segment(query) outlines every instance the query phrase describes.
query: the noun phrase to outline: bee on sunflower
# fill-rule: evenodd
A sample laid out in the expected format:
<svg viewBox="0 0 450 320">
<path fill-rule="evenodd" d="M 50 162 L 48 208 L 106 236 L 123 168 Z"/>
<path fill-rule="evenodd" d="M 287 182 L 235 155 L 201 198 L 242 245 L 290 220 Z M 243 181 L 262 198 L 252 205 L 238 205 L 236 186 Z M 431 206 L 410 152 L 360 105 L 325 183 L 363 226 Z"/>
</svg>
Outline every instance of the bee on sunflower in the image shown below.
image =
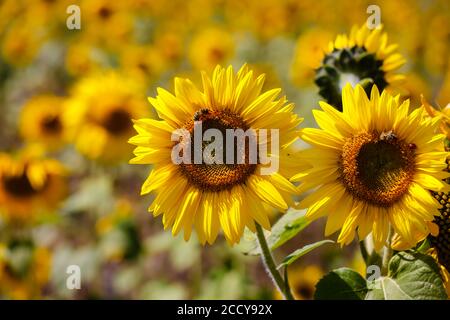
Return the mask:
<svg viewBox="0 0 450 320">
<path fill-rule="evenodd" d="M 349 35 L 338 35 L 335 41 L 330 42 L 320 65 L 316 70 L 315 82 L 319 89 L 319 94 L 330 104 L 342 112 L 342 98 L 341 94 L 342 90 L 347 83 L 354 85 L 358 84 L 362 85 L 368 96 L 375 84 L 380 91 L 394 87 L 404 80 L 404 75 L 393 73 L 405 63 L 405 59 L 396 50 L 398 46 L 395 44 L 388 44 L 388 38 L 387 33 L 383 32 L 381 25 L 371 31 L 365 24 L 361 27 L 353 26 Z"/>
<path fill-rule="evenodd" d="M 391 225 L 396 233 L 408 242 L 413 242 L 416 232 L 430 233 L 429 222 L 433 221 L 440 205 L 429 191 L 444 192 L 450 188 L 441 180 L 449 175 L 441 170 L 446 168 L 445 161 L 448 153 L 444 151 L 443 144 L 445 135 L 435 133 L 440 123 L 439 118 L 427 118 L 425 109 L 421 107 L 409 113 L 409 100 L 399 103 L 399 96 L 394 97 L 385 91 L 380 95 L 377 86 L 373 86 L 370 99 L 359 84 L 354 89 L 348 83 L 342 93 L 343 112 L 339 112 L 332 106 L 324 102 L 319 102 L 323 111 L 315 110 L 313 112 L 320 129 L 307 128 L 301 131 L 300 137 L 314 147 L 300 152 L 300 158 L 309 163 L 310 168 L 292 177 L 291 181 L 302 181 L 299 187 L 301 191 L 316 189 L 299 203 L 301 208 L 308 208 L 307 217 L 314 219 L 328 215 L 325 234 L 329 235 L 341 229 L 338 240 L 341 245 L 349 244 L 354 238 L 356 232 L 362 240 L 372 231 L 375 249 L 379 250 L 386 243 Z"/>
<path fill-rule="evenodd" d="M 56 208 L 64 198 L 67 192 L 66 171 L 60 162 L 56 160 L 41 157 L 31 152 L 25 151 L 15 156 L 4 153 L 0 153 L 0 210 L 6 221 L 17 222 L 32 222 L 40 214 Z"/>
<path fill-rule="evenodd" d="M 12 299 L 37 299 L 41 298 L 43 289 L 49 280 L 51 264 L 51 254 L 47 248 L 36 246 L 31 240 L 21 239 L 14 239 L 4 243 L 0 243 L 0 296 Z"/>
<path fill-rule="evenodd" d="M 141 118 L 149 115 L 142 95 L 145 90 L 140 83 L 129 77 L 111 72 L 91 75 L 77 83 L 67 104 L 67 109 L 64 115 L 66 117 L 69 129 L 69 134 L 79 152 L 89 158 L 106 163 L 118 162 L 124 159 L 131 150 L 131 146 L 126 143 L 133 131 L 132 118 Z"/>
<path fill-rule="evenodd" d="M 64 108 L 64 100 L 63 98 L 51 95 L 40 95 L 32 98 L 26 103 L 21 112 L 20 117 L 20 131 L 23 138 L 28 142 L 37 143 L 50 150 L 55 150 L 63 146 L 66 141 L 67 126 L 65 122 L 63 114 Z"/>
<path fill-rule="evenodd" d="M 174 236 L 184 229 L 184 240 L 190 239 L 192 229 L 196 230 L 200 242 L 213 244 L 221 228 L 229 244 L 238 243 L 246 226 L 253 232 L 261 225 L 264 229 L 270 229 L 268 214 L 274 209 L 283 211 L 293 204 L 291 196 L 298 190 L 287 180 L 293 174 L 296 161 L 288 151 L 291 144 L 297 140 L 296 128 L 303 120 L 292 112 L 294 105 L 287 103 L 285 98 L 277 98 L 281 90 L 276 88 L 263 93 L 261 89 L 264 83 L 264 75 L 256 76 L 244 65 L 236 74 L 232 67 L 224 68 L 217 66 L 211 78 L 202 72 L 203 90 L 198 89 L 189 79 L 175 78 L 175 96 L 159 87 L 157 98 L 148 98 L 162 120 L 142 119 L 134 121 L 134 126 L 138 134 L 130 139 L 130 143 L 137 146 L 134 151 L 135 157 L 129 163 L 153 165 L 153 170 L 141 188 L 141 194 L 154 193 L 155 198 L 149 210 L 154 216 L 163 215 L 164 228 L 171 227 Z M 236 164 L 220 163 L 209 163 L 204 159 L 200 162 L 175 164 L 172 160 L 172 151 L 175 144 L 171 138 L 173 133 L 180 129 L 188 131 L 192 136 L 196 122 L 201 122 L 203 129 L 215 129 L 224 134 L 227 129 L 258 130 L 274 128 L 279 130 L 279 172 L 264 175 L 260 172 L 264 166 L 261 162 L 254 163 L 249 161 L 249 143 L 245 143 L 244 161 Z M 270 138 L 258 142 L 259 146 L 270 144 Z M 200 149 L 203 154 L 207 146 L 205 142 Z M 225 148 L 222 156 L 226 157 L 229 148 Z M 182 143 L 190 143 L 189 137 Z M 195 157 L 194 151 L 190 156 Z"/>
</svg>

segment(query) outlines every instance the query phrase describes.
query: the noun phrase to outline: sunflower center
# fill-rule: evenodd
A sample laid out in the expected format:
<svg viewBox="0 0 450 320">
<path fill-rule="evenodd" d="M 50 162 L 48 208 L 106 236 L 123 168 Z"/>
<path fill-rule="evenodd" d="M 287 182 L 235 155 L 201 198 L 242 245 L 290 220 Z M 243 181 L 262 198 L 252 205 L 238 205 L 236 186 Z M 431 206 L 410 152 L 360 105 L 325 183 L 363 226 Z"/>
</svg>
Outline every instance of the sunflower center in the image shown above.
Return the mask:
<svg viewBox="0 0 450 320">
<path fill-rule="evenodd" d="M 101 19 L 107 20 L 112 14 L 113 13 L 111 9 L 107 7 L 103 6 L 98 11 L 98 13 Z"/>
<path fill-rule="evenodd" d="M 364 133 L 348 139 L 343 148 L 340 167 L 342 181 L 348 192 L 360 200 L 376 206 L 385 207 L 389 207 L 401 198 L 407 191 L 414 175 L 415 167 L 415 150 L 414 145 L 408 144 L 401 140 L 392 131 L 379 133 Z"/>
<path fill-rule="evenodd" d="M 18 176 L 6 176 L 2 177 L 2 180 L 4 188 L 8 193 L 16 197 L 23 198 L 32 196 L 39 191 L 33 188 L 25 172 Z"/>
<path fill-rule="evenodd" d="M 119 135 L 126 132 L 130 129 L 132 125 L 130 115 L 126 110 L 116 109 L 108 114 L 103 124 L 107 131 L 114 135 Z"/>
<path fill-rule="evenodd" d="M 61 132 L 62 128 L 62 124 L 59 117 L 57 116 L 47 116 L 49 117 L 45 117 L 42 121 L 42 126 L 46 132 L 50 133 L 51 134 L 57 134 Z"/>
<path fill-rule="evenodd" d="M 314 287 L 311 286 L 305 283 L 303 283 L 295 287 L 295 294 L 296 292 L 298 296 L 305 300 L 309 300 L 313 299 L 314 295 Z"/>
<path fill-rule="evenodd" d="M 237 142 L 237 136 L 229 137 L 227 134 L 227 129 L 241 129 L 245 131 L 250 128 L 240 116 L 228 110 L 217 110 L 201 109 L 195 113 L 193 118 L 187 122 L 184 128 L 188 130 L 190 134 L 191 159 L 190 163 L 181 163 L 180 168 L 181 172 L 188 180 L 191 184 L 204 191 L 213 191 L 215 192 L 230 189 L 234 186 L 240 184 L 245 183 L 248 177 L 254 173 L 257 165 L 249 162 L 249 139 L 246 135 L 244 145 L 240 146 Z M 201 120 L 202 128 L 202 137 L 207 129 L 216 129 L 221 132 L 223 139 L 221 145 L 222 163 L 212 163 L 207 161 L 203 156 L 201 162 L 195 165 L 195 158 L 194 123 Z M 233 152 L 234 161 L 230 165 L 226 160 L 232 156 L 230 154 L 227 158 L 227 152 Z M 201 150 L 203 152 L 207 146 L 216 141 L 207 142 L 203 142 Z M 226 146 L 233 146 L 233 151 Z M 240 157 L 241 162 L 237 161 Z"/>
</svg>

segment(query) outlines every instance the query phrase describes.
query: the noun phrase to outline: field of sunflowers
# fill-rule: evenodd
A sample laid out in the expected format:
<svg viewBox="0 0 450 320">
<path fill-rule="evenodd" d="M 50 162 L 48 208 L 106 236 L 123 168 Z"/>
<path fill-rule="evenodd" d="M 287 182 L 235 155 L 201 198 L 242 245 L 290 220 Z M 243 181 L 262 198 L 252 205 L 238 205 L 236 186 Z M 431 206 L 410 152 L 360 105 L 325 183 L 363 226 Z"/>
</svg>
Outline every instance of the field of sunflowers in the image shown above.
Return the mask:
<svg viewBox="0 0 450 320">
<path fill-rule="evenodd" d="M 450 135 L 450 4 L 449 0 L 188 0 L 0 0 L 0 299 L 8 299 L 447 299 L 450 292 L 450 177 L 447 160 Z M 194 141 L 178 132 L 194 134 L 200 122 L 201 133 L 225 134 L 229 129 L 270 134 L 257 141 L 257 161 L 251 163 L 250 136 L 242 148 L 232 146 L 232 160 L 242 150 L 243 162 L 227 163 L 230 148 L 215 149 L 206 156 L 218 139 L 203 141 L 199 149 L 204 158 L 197 162 Z M 276 170 L 267 174 L 262 149 L 276 162 Z M 184 162 L 174 163 L 174 143 L 179 141 Z"/>
</svg>

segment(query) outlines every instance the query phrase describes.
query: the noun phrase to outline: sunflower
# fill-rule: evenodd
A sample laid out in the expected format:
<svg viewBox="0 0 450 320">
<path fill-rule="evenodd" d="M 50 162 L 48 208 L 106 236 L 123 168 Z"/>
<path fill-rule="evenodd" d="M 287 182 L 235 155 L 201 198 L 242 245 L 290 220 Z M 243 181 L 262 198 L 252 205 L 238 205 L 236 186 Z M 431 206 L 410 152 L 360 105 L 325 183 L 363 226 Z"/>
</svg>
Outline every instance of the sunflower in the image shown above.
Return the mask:
<svg viewBox="0 0 450 320">
<path fill-rule="evenodd" d="M 329 103 L 341 111 L 342 107 L 341 101 L 342 101 L 341 93 L 344 86 L 350 82 L 353 86 L 360 83 L 364 88 L 368 96 L 373 85 L 376 85 L 381 91 L 397 84 L 404 80 L 404 75 L 395 74 L 394 71 L 404 64 L 405 60 L 400 54 L 395 52 L 397 48 L 396 44 L 388 44 L 388 38 L 386 33 L 382 32 L 382 25 L 370 31 L 365 24 L 359 28 L 355 25 L 352 29 L 350 35 L 338 35 L 335 41 L 329 43 L 328 49 L 319 68 L 316 69 L 316 75 L 315 82 L 319 88 L 319 94 Z"/>
<path fill-rule="evenodd" d="M 441 205 L 440 212 L 440 216 L 435 217 L 434 223 L 438 228 L 437 232 L 433 232 L 428 235 L 428 238 L 431 246 L 430 253 L 436 260 L 439 264 L 448 296 L 450 297 L 450 221 L 450 192 L 434 192 L 433 195 L 438 200 Z M 450 167 L 447 167 L 447 171 L 449 171 Z M 447 161 L 447 165 L 449 165 L 449 161 Z"/>
<path fill-rule="evenodd" d="M 7 221 L 31 222 L 39 213 L 54 209 L 59 204 L 66 194 L 67 186 L 65 177 L 66 173 L 64 168 L 57 160 L 42 158 L 28 152 L 24 152 L 16 156 L 0 153 L 0 211 L 5 217 Z"/>
<path fill-rule="evenodd" d="M 444 191 L 449 188 L 441 179 L 449 175 L 441 171 L 445 168 L 445 159 L 447 155 L 443 148 L 444 134 L 434 134 L 439 124 L 439 118 L 426 118 L 426 110 L 422 107 L 408 113 L 409 99 L 399 104 L 399 96 L 394 97 L 385 91 L 380 95 L 376 85 L 372 88 L 370 100 L 361 86 L 357 85 L 355 89 L 349 84 L 343 89 L 343 113 L 324 102 L 319 103 L 323 111 L 313 110 L 316 121 L 321 129 L 308 128 L 301 131 L 301 137 L 314 147 L 300 152 L 299 157 L 310 164 L 310 168 L 293 177 L 291 181 L 303 181 L 299 187 L 300 191 L 319 187 L 300 202 L 300 208 L 308 208 L 307 215 L 311 220 L 328 214 L 325 234 L 329 235 L 341 229 L 338 240 L 341 245 L 348 244 L 353 240 L 357 230 L 359 238 L 363 239 L 372 231 L 375 248 L 379 249 L 384 245 L 389 233 L 389 225 L 407 241 L 412 242 L 416 231 L 429 233 L 429 224 L 438 212 L 439 204 L 427 190 Z"/>
<path fill-rule="evenodd" d="M 63 109 L 64 100 L 63 98 L 51 95 L 40 95 L 32 98 L 26 103 L 21 112 L 20 119 L 20 130 L 21 134 L 26 141 L 38 143 L 51 150 L 57 149 L 65 143 L 66 133 L 66 126 L 63 115 Z"/>
<path fill-rule="evenodd" d="M 231 34 L 223 29 L 214 27 L 212 28 L 208 28 L 201 31 L 194 37 L 191 43 L 189 51 L 189 59 L 194 68 L 198 70 L 206 70 L 210 71 L 214 69 L 217 64 L 225 63 L 234 55 L 235 43 Z"/>
<path fill-rule="evenodd" d="M 70 135 L 73 140 L 78 151 L 89 158 L 111 163 L 122 160 L 127 157 L 131 148 L 126 142 L 133 131 L 131 119 L 143 117 L 148 115 L 143 95 L 145 91 L 141 84 L 133 79 L 113 72 L 92 75 L 81 80 L 75 87 L 64 115 L 69 126 Z"/>
<path fill-rule="evenodd" d="M 332 37 L 331 32 L 323 29 L 316 28 L 303 32 L 298 39 L 296 45 L 291 70 L 291 76 L 293 80 L 297 85 L 301 86 L 312 83 L 311 81 L 314 77 L 315 70 L 320 66 L 326 52 L 327 46 Z"/>
<path fill-rule="evenodd" d="M 285 97 L 277 98 L 281 90 L 275 89 L 261 93 L 265 75 L 255 76 L 245 65 L 235 74 L 231 66 L 225 69 L 217 65 L 211 79 L 202 72 L 203 86 L 202 92 L 188 79 L 175 78 L 175 96 L 159 87 L 157 97 L 149 99 L 162 120 L 141 119 L 134 122 L 138 135 L 130 139 L 130 143 L 137 146 L 134 152 L 136 156 L 130 163 L 139 164 L 151 164 L 155 166 L 142 187 L 141 194 L 153 193 L 157 195 L 149 209 L 155 217 L 163 213 L 163 223 L 165 228 L 171 227 L 174 236 L 184 229 L 184 239 L 188 240 L 194 227 L 202 244 L 214 242 L 221 227 L 227 240 L 230 244 L 238 243 L 245 227 L 255 232 L 255 221 L 266 229 L 270 229 L 268 215 L 274 208 L 284 212 L 292 203 L 291 194 L 296 192 L 296 188 L 285 178 L 294 174 L 292 154 L 287 151 L 289 146 L 297 139 L 295 129 L 302 120 L 292 113 L 293 104 L 287 104 Z M 202 129 L 216 129 L 224 134 L 227 129 L 251 129 L 259 133 L 261 129 L 279 129 L 279 173 L 264 174 L 261 170 L 266 167 L 259 161 L 250 162 L 249 149 L 250 143 L 245 143 L 245 151 L 239 153 L 244 157 L 242 164 L 209 163 L 204 160 L 193 165 L 192 158 L 197 156 L 191 152 L 191 161 L 176 164 L 171 160 L 172 150 L 175 144 L 171 139 L 171 134 L 178 129 L 183 129 L 192 135 L 194 131 L 194 121 L 202 123 Z M 259 150 L 265 145 L 271 144 L 271 137 L 258 140 Z M 180 143 L 190 145 L 192 140 L 182 138 Z M 226 158 L 226 149 L 221 156 Z M 206 150 L 206 142 L 201 149 Z"/>
<path fill-rule="evenodd" d="M 109 48 L 118 49 L 122 45 L 123 41 L 127 41 L 132 34 L 133 28 L 133 22 L 130 9 L 129 4 L 125 2 L 102 0 L 84 0 L 80 2 L 81 11 L 83 14 L 83 27 L 85 30 L 82 35 L 95 43 L 99 43 Z M 108 33 L 104 31 L 108 29 Z"/>
<path fill-rule="evenodd" d="M 427 253 L 434 257 L 440 268 L 448 296 L 450 297 L 450 231 L 450 192 L 444 192 L 432 192 L 433 197 L 440 203 L 439 215 L 435 216 L 433 222 L 429 223 L 429 232 L 416 232 L 414 236 L 414 241 L 409 242 L 403 238 L 398 234 L 395 234 L 392 246 L 396 250 L 401 251 L 410 249 L 415 246 L 421 247 L 424 240 L 428 240 Z M 446 172 L 450 172 L 450 159 L 446 160 L 447 165 Z M 444 180 L 448 185 L 450 181 L 449 178 Z"/>
<path fill-rule="evenodd" d="M 42 290 L 49 280 L 51 264 L 51 254 L 45 247 L 36 247 L 32 241 L 21 239 L 19 240 L 12 240 L 7 243 L 0 243 L 0 295 L 12 299 L 36 299 L 41 298 Z"/>
<path fill-rule="evenodd" d="M 164 71 L 165 67 L 164 62 L 165 62 L 163 57 L 159 50 L 152 46 L 127 46 L 127 48 L 121 52 L 121 65 L 125 72 L 128 72 L 130 75 L 140 79 L 147 80 L 154 80 L 158 78 L 160 74 Z"/>
<path fill-rule="evenodd" d="M 289 283 L 291 289 L 295 299 L 298 300 L 312 300 L 314 296 L 316 285 L 324 274 L 322 269 L 316 265 L 309 265 L 309 266 L 298 268 L 293 269 L 289 269 L 288 275 Z M 282 298 L 280 293 L 277 290 L 274 294 L 277 300 L 281 300 Z"/>
</svg>

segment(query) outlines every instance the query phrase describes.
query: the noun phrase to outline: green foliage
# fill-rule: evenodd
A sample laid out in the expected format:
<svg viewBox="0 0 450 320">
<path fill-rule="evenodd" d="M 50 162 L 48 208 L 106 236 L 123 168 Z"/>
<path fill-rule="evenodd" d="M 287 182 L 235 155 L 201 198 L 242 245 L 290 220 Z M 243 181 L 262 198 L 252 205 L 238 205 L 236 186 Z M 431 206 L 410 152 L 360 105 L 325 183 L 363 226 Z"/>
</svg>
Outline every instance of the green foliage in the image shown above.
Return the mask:
<svg viewBox="0 0 450 320">
<path fill-rule="evenodd" d="M 279 247 L 291 239 L 308 226 L 310 222 L 305 218 L 305 210 L 299 210 L 289 209 L 286 214 L 285 214 L 274 224 L 270 233 L 266 238 L 269 248 L 273 250 Z M 257 255 L 261 254 L 256 235 L 252 234 L 248 234 L 243 237 L 247 239 L 241 246 L 242 253 L 249 255 Z"/>
<path fill-rule="evenodd" d="M 332 271 L 323 277 L 319 282 L 316 287 L 315 299 L 353 299 L 360 300 L 364 299 L 369 300 L 430 300 L 447 299 L 447 298 L 439 268 L 432 257 L 418 252 L 409 251 L 407 252 L 399 252 L 390 260 L 388 270 L 387 276 L 380 277 L 374 281 L 367 281 L 356 272 L 348 268 L 342 268 Z"/>
<path fill-rule="evenodd" d="M 369 284 L 369 290 L 365 299 L 403 300 L 410 300 L 415 299 L 424 300 L 447 299 L 446 291 L 445 291 L 439 269 L 435 261 L 431 256 L 416 252 L 409 251 L 407 252 L 400 252 L 391 259 L 387 276 L 379 278 L 374 282 Z"/>
<path fill-rule="evenodd" d="M 278 266 L 278 269 L 284 266 L 288 266 L 294 262 L 299 258 L 313 250 L 327 243 L 334 243 L 334 241 L 330 240 L 322 240 L 305 246 L 301 248 L 296 250 L 284 258 L 283 262 Z"/>
<path fill-rule="evenodd" d="M 351 300 L 363 300 L 367 292 L 366 280 L 357 272 L 349 268 L 340 268 L 330 272 L 321 279 L 317 284 L 314 298 L 318 300 L 328 300 L 332 299 Z"/>
</svg>

